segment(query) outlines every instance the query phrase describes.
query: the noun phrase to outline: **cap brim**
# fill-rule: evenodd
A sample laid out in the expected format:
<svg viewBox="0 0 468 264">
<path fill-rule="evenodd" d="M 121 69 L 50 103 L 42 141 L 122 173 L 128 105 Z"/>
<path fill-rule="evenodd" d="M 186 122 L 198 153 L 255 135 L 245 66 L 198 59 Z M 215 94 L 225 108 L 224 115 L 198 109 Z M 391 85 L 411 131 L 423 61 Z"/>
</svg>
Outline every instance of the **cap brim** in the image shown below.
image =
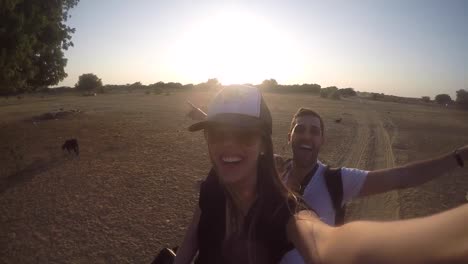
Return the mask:
<svg viewBox="0 0 468 264">
<path fill-rule="evenodd" d="M 262 129 L 264 124 L 257 118 L 245 115 L 233 114 L 221 114 L 207 120 L 202 121 L 194 124 L 187 129 L 191 132 L 202 130 L 214 125 L 224 125 L 231 126 L 237 128 L 243 129 L 252 128 L 257 128 Z"/>
<path fill-rule="evenodd" d="M 209 121 L 208 120 L 204 120 L 206 121 L 203 121 L 193 124 L 191 126 L 190 125 L 188 129 L 191 133 L 192 132 L 198 131 L 204 129 L 208 126 Z"/>
</svg>

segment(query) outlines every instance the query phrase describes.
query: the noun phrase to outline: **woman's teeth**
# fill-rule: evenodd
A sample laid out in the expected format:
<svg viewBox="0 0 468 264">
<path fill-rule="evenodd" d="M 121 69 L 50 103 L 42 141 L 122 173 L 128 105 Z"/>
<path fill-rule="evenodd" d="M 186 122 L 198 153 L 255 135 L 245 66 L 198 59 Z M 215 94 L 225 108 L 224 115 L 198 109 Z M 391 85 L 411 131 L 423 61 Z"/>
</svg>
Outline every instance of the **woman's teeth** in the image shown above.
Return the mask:
<svg viewBox="0 0 468 264">
<path fill-rule="evenodd" d="M 238 162 L 242 160 L 240 157 L 222 157 L 222 161 L 224 162 L 231 163 Z"/>
<path fill-rule="evenodd" d="M 300 148 L 305 149 L 312 150 L 312 147 L 308 145 L 304 144 L 300 145 Z"/>
</svg>

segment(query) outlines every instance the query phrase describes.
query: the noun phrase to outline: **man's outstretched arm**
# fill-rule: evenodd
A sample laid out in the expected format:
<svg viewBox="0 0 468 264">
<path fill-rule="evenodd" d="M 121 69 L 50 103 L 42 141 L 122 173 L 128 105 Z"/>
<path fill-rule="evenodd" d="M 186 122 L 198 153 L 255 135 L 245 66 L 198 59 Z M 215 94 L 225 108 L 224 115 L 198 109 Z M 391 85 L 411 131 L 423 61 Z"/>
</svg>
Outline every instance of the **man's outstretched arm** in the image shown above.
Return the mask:
<svg viewBox="0 0 468 264">
<path fill-rule="evenodd" d="M 412 187 L 425 183 L 454 169 L 460 167 L 459 163 L 456 158 L 454 152 L 452 152 L 445 155 L 432 159 L 414 162 L 398 167 L 372 171 L 369 172 L 360 192 L 360 196 L 368 195 L 386 192 L 391 190 Z M 464 169 L 468 168 L 468 145 L 467 145 L 458 149 L 458 155 L 464 164 Z"/>
</svg>

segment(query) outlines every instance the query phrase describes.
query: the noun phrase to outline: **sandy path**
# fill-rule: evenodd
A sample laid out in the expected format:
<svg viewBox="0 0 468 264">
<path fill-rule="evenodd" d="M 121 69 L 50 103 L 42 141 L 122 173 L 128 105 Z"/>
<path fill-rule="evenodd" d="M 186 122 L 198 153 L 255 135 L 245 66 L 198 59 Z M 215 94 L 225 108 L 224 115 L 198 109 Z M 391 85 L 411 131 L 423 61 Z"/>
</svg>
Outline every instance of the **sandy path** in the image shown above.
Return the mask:
<svg viewBox="0 0 468 264">
<path fill-rule="evenodd" d="M 342 159 L 340 165 L 348 167 L 353 167 L 371 170 L 391 167 L 395 166 L 395 158 L 392 149 L 392 143 L 397 134 L 397 128 L 388 118 L 384 117 L 376 111 L 363 104 L 363 108 L 356 110 L 352 113 L 358 124 L 355 139 L 350 150 Z M 392 220 L 399 219 L 400 213 L 399 198 L 398 191 L 391 191 L 386 193 L 361 198 L 354 201 L 349 205 L 347 213 L 347 219 Z M 391 132 L 390 134 L 385 127 L 387 127 Z"/>
</svg>

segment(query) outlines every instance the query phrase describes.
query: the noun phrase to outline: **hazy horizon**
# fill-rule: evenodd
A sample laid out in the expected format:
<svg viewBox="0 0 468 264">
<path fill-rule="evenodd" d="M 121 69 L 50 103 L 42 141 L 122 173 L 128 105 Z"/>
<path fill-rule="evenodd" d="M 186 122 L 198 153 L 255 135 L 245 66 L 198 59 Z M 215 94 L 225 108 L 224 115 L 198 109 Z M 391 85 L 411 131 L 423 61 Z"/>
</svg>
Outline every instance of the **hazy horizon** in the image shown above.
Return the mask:
<svg viewBox="0 0 468 264">
<path fill-rule="evenodd" d="M 455 99 L 455 91 L 468 88 L 468 1 L 334 1 L 325 3 L 312 1 L 195 1 L 126 1 L 98 2 L 82 0 L 71 12 L 72 16 L 67 24 L 77 29 L 72 38 L 74 46 L 64 53 L 68 61 L 66 69 L 68 77 L 58 85 L 73 86 L 82 73 L 94 73 L 106 84 L 125 84 L 139 81 L 145 84 L 159 82 L 199 83 L 215 77 L 223 84 L 238 83 L 260 83 L 265 79 L 275 78 L 280 84 L 318 83 L 322 86 L 352 87 L 359 91 L 376 92 L 408 97 L 434 96 L 445 92 Z"/>
</svg>

